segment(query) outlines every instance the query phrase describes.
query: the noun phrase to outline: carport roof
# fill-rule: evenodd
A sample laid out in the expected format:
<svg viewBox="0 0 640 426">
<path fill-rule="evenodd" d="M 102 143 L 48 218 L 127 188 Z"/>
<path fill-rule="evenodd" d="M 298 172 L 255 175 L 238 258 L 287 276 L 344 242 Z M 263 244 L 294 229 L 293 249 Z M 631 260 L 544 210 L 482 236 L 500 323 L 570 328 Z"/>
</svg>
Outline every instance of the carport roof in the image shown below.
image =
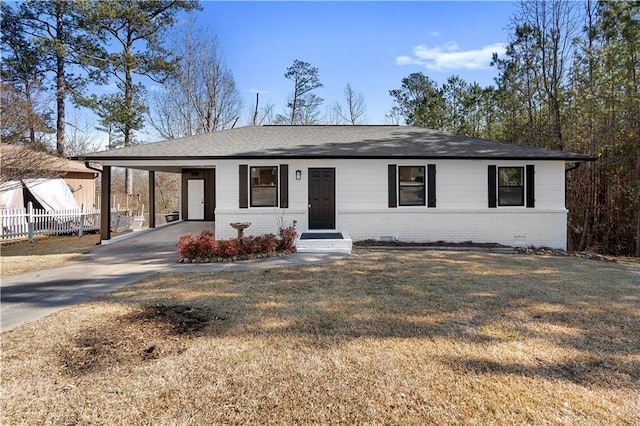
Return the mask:
<svg viewBox="0 0 640 426">
<path fill-rule="evenodd" d="M 372 158 L 479 159 L 563 160 L 572 162 L 593 161 L 594 157 L 563 151 L 557 151 L 487 140 L 416 127 L 381 125 L 364 125 L 348 126 L 319 125 L 315 126 L 250 126 L 141 145 L 82 155 L 81 160 L 93 162 L 128 160 L 170 160 L 215 159 L 252 159 L 275 158 L 307 159 L 328 158 L 364 159 Z"/>
</svg>

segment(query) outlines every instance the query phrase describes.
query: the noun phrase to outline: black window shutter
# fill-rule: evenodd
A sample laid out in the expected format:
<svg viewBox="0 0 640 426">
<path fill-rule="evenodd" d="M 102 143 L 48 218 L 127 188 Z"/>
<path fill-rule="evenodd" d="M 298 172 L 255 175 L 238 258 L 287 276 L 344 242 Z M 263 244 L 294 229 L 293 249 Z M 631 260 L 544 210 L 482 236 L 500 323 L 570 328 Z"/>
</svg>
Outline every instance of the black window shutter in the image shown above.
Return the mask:
<svg viewBox="0 0 640 426">
<path fill-rule="evenodd" d="M 397 166 L 394 164 L 390 164 L 388 167 L 388 208 L 397 208 L 397 182 L 396 178 L 397 172 Z"/>
<path fill-rule="evenodd" d="M 428 174 L 427 179 L 428 202 L 427 207 L 436 207 L 436 164 L 427 164 L 427 170 Z"/>
<path fill-rule="evenodd" d="M 488 208 L 497 208 L 497 167 L 494 165 L 488 165 Z"/>
<path fill-rule="evenodd" d="M 248 165 L 239 165 L 239 208 L 248 208 L 248 183 L 249 185 L 248 178 Z"/>
<path fill-rule="evenodd" d="M 281 164 L 280 167 L 280 208 L 289 208 L 288 201 L 288 191 L 289 193 L 288 186 L 288 164 Z"/>
<path fill-rule="evenodd" d="M 535 208 L 535 165 L 526 165 L 526 208 Z"/>
</svg>

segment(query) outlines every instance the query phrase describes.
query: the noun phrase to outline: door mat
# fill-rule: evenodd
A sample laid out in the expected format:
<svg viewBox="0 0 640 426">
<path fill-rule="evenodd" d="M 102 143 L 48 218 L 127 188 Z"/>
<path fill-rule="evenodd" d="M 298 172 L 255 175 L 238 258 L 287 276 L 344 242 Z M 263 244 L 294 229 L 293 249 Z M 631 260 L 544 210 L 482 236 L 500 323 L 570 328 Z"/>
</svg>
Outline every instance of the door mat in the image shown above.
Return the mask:
<svg viewBox="0 0 640 426">
<path fill-rule="evenodd" d="M 333 232 L 319 233 L 313 232 L 315 233 L 302 233 L 300 239 L 303 240 L 339 240 L 343 239 L 342 233 L 337 232 Z"/>
</svg>

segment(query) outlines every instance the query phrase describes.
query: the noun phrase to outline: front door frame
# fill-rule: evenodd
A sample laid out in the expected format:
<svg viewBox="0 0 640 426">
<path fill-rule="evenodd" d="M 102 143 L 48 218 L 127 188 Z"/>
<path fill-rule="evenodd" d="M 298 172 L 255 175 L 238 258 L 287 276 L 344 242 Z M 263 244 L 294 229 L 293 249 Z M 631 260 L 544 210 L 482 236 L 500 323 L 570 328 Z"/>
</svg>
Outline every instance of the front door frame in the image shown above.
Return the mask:
<svg viewBox="0 0 640 426">
<path fill-rule="evenodd" d="M 215 219 L 216 198 L 215 183 L 216 177 L 215 168 L 203 168 L 199 169 L 183 169 L 182 172 L 181 197 L 181 216 L 183 220 L 195 220 L 188 216 L 188 180 L 193 179 L 204 179 L 204 221 L 214 221 Z"/>
<path fill-rule="evenodd" d="M 197 178 L 195 179 L 187 179 L 187 216 L 189 220 L 205 220 L 205 179 L 201 178 Z M 194 195 L 191 190 L 191 185 L 196 183 L 196 181 L 199 185 L 200 190 L 197 198 L 201 200 L 193 199 Z"/>
<path fill-rule="evenodd" d="M 336 229 L 336 167 L 315 167 L 313 168 L 308 168 L 308 229 Z M 314 183 L 324 185 L 320 190 L 324 195 L 323 200 L 311 198 L 315 197 L 313 187 Z M 314 178 L 314 173 L 330 173 L 327 175 L 321 176 L 320 179 Z"/>
</svg>

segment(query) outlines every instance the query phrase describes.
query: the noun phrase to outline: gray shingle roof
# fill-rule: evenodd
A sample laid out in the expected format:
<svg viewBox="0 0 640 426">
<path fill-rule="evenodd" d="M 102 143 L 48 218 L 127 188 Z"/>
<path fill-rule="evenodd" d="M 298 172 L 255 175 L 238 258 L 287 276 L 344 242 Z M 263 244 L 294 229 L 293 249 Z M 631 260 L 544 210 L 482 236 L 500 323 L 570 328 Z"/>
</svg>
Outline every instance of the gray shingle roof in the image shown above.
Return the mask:
<svg viewBox="0 0 640 426">
<path fill-rule="evenodd" d="M 595 158 L 574 153 L 550 150 L 486 140 L 415 127 L 376 125 L 352 126 L 250 126 L 160 142 L 106 151 L 85 155 L 82 159 L 90 161 L 129 159 L 172 159 L 237 158 L 241 159 L 260 158 L 369 158 L 488 159 L 522 159 L 588 161 Z"/>
</svg>

